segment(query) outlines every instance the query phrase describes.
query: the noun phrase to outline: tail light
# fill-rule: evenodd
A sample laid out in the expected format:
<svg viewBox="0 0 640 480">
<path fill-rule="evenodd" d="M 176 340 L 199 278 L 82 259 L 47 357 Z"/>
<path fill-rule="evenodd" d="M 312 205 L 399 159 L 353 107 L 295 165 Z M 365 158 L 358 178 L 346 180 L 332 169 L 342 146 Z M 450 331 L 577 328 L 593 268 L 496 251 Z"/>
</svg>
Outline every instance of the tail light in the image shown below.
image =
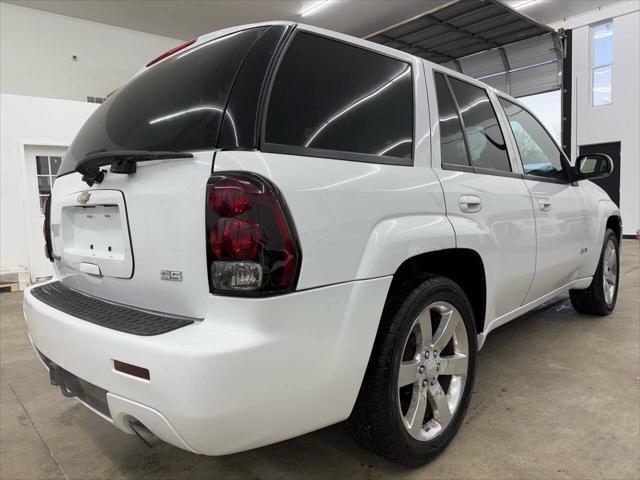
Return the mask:
<svg viewBox="0 0 640 480">
<path fill-rule="evenodd" d="M 175 47 L 168 51 L 155 58 L 145 65 L 149 67 L 154 64 L 186 48 L 196 42 L 197 38 L 196 37 Z"/>
<path fill-rule="evenodd" d="M 50 225 L 50 212 L 51 198 L 50 196 L 46 198 L 44 206 L 44 212 L 43 233 L 45 242 L 44 247 L 46 257 L 47 257 L 52 263 L 54 259 L 53 255 L 51 234 Z"/>
<path fill-rule="evenodd" d="M 207 187 L 207 204 L 206 215 L 209 277 L 211 292 L 222 293 L 258 295 L 283 293 L 294 290 L 301 261 L 301 254 L 294 227 L 285 203 L 276 187 L 260 176 L 243 172 L 227 172 L 211 175 Z"/>
</svg>

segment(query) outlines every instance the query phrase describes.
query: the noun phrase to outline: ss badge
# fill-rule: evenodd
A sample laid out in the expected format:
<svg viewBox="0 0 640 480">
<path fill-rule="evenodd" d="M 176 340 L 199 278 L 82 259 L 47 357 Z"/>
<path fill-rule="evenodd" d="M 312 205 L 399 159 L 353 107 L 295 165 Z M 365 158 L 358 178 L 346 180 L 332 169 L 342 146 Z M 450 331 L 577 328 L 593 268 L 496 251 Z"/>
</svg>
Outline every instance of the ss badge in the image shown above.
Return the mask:
<svg viewBox="0 0 640 480">
<path fill-rule="evenodd" d="M 182 273 L 181 271 L 177 271 L 161 270 L 161 272 L 160 276 L 161 280 L 182 282 Z"/>
</svg>

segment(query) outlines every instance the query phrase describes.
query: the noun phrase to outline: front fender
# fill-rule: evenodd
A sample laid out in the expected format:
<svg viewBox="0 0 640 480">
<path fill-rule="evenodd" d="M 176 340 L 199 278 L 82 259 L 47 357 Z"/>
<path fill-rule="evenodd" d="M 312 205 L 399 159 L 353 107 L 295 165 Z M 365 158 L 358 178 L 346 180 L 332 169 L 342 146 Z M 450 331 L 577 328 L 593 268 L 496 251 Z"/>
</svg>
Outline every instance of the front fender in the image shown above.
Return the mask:
<svg viewBox="0 0 640 480">
<path fill-rule="evenodd" d="M 599 199 L 595 205 L 592 225 L 591 228 L 591 239 L 589 246 L 588 254 L 582 266 L 581 277 L 592 277 L 596 271 L 604 242 L 604 239 L 607 228 L 607 223 L 611 217 L 616 217 L 621 225 L 622 223 L 620 211 L 617 205 L 607 197 Z M 620 228 L 620 233 L 623 231 Z"/>
</svg>

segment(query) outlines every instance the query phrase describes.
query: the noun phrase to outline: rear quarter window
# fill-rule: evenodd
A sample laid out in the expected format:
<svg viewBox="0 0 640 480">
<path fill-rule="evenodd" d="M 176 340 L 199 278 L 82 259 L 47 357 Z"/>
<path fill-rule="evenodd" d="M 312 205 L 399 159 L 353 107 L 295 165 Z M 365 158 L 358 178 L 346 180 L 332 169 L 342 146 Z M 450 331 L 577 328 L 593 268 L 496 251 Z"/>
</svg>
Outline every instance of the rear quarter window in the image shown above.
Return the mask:
<svg viewBox="0 0 640 480">
<path fill-rule="evenodd" d="M 264 138 L 268 151 L 270 146 L 289 147 L 275 151 L 385 163 L 410 164 L 413 150 L 413 84 L 410 64 L 378 53 L 313 34 L 298 32 L 288 47 L 275 78 L 269 99 Z"/>
</svg>

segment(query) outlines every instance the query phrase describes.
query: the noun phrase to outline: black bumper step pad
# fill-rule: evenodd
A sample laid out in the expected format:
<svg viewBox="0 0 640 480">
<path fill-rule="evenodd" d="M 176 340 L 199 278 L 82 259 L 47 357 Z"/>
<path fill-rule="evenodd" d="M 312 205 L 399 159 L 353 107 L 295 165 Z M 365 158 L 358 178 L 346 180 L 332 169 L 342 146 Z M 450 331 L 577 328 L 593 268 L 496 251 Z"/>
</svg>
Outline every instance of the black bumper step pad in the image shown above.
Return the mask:
<svg viewBox="0 0 640 480">
<path fill-rule="evenodd" d="M 162 334 L 194 323 L 193 319 L 180 318 L 165 316 L 144 311 L 121 305 L 110 303 L 82 293 L 68 287 L 59 281 L 55 281 L 32 289 L 30 293 L 38 300 L 58 310 L 91 323 L 122 332 L 143 336 L 150 336 Z"/>
</svg>

